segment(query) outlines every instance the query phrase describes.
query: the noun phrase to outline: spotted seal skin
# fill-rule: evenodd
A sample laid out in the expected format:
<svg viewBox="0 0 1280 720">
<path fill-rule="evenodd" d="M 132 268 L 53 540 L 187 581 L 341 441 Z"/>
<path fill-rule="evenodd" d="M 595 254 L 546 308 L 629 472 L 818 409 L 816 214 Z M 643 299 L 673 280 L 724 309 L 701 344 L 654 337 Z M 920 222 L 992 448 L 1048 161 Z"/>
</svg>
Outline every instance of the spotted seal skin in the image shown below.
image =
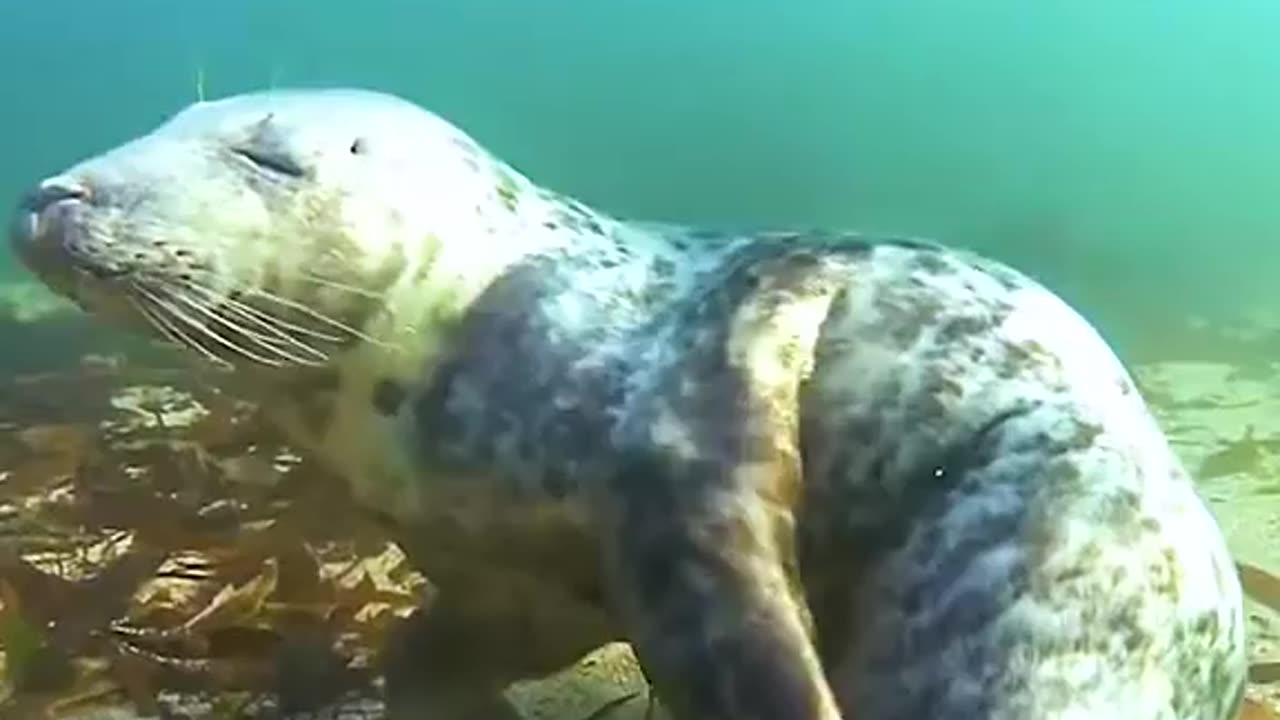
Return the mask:
<svg viewBox="0 0 1280 720">
<path fill-rule="evenodd" d="M 225 369 L 224 382 L 263 401 L 286 432 L 346 477 L 359 501 L 386 521 L 441 592 L 387 650 L 389 701 L 395 717 L 511 717 L 500 692 L 512 682 L 554 672 L 610 639 L 630 640 L 665 707 L 681 720 L 1024 719 L 1226 720 L 1236 713 L 1246 676 L 1241 592 L 1221 534 L 1117 358 L 1084 318 L 1026 276 L 991 261 L 931 243 L 837 233 L 729 233 L 619 220 L 534 184 L 449 123 L 402 99 L 356 90 L 296 90 L 251 94 L 192 105 L 151 132 L 42 181 L 20 205 L 12 234 L 19 253 L 47 283 L 110 321 L 156 333 Z"/>
</svg>

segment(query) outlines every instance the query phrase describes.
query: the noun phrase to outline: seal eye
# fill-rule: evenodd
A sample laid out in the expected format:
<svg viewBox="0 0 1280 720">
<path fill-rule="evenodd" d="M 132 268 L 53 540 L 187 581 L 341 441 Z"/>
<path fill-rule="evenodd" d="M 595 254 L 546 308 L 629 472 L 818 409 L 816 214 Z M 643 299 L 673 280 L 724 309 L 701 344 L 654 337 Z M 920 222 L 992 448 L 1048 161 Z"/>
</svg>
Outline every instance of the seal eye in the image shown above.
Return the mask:
<svg viewBox="0 0 1280 720">
<path fill-rule="evenodd" d="M 367 146 L 366 141 L 362 138 L 357 138 L 352 141 L 349 147 L 350 154 L 355 155 L 363 155 L 367 150 Z"/>
<path fill-rule="evenodd" d="M 298 163 L 287 157 L 277 154 L 264 152 L 250 148 L 234 148 L 235 153 L 259 168 L 273 173 L 295 178 L 305 177 L 305 171 Z"/>
</svg>

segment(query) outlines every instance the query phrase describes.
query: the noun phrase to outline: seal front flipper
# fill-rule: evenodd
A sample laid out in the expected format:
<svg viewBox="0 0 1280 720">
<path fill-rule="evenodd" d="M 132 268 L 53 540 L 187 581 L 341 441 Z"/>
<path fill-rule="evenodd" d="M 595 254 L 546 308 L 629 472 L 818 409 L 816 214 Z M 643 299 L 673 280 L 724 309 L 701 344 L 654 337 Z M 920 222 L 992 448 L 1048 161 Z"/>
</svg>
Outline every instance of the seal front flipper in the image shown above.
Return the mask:
<svg viewBox="0 0 1280 720">
<path fill-rule="evenodd" d="M 796 578 L 789 509 L 742 487 L 762 478 L 749 477 L 757 470 L 747 465 L 728 467 L 705 461 L 687 461 L 654 452 L 636 451 L 627 457 L 626 465 L 614 479 L 618 500 L 606 544 L 618 603 L 637 654 L 664 705 L 678 718 L 717 720 L 833 720 L 840 717 L 813 644 L 807 608 Z"/>
<path fill-rule="evenodd" d="M 678 718 L 693 720 L 835 720 L 841 717 L 815 647 L 813 623 L 798 570 L 796 527 L 804 486 L 799 447 L 799 392 L 812 364 L 812 349 L 839 284 L 840 263 L 826 263 L 807 253 L 782 248 L 741 263 L 716 291 L 690 303 L 688 314 L 673 321 L 667 343 L 689 348 L 673 358 L 659 354 L 646 381 L 637 385 L 614 436 L 617 465 L 599 494 L 606 567 L 629 638 L 662 703 Z"/>
</svg>

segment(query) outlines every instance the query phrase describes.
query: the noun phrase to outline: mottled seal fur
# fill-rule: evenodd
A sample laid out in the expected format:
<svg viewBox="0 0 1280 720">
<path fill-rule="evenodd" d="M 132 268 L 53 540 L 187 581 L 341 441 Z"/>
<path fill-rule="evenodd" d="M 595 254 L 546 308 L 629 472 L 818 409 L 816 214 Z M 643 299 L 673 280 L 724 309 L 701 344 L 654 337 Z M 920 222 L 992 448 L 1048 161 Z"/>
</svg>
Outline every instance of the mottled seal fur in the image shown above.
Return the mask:
<svg viewBox="0 0 1280 720">
<path fill-rule="evenodd" d="M 631 641 L 663 704 L 678 718 L 709 720 L 1117 718 L 1128 720 L 1226 720 L 1236 711 L 1246 676 L 1241 592 L 1222 535 L 1117 358 L 1086 320 L 1045 289 L 1010 267 L 928 242 L 835 233 L 733 233 L 619 220 L 533 183 L 445 121 L 404 100 L 355 90 L 293 90 L 239 96 L 190 106 L 151 132 L 45 180 L 23 201 L 13 226 L 16 249 L 48 284 L 115 322 L 151 330 L 229 369 L 225 381 L 263 401 L 290 435 L 345 475 L 361 502 L 385 517 L 441 593 L 388 652 L 391 705 L 406 718 L 505 712 L 498 692 L 514 680 L 552 672 L 612 638 Z"/>
</svg>

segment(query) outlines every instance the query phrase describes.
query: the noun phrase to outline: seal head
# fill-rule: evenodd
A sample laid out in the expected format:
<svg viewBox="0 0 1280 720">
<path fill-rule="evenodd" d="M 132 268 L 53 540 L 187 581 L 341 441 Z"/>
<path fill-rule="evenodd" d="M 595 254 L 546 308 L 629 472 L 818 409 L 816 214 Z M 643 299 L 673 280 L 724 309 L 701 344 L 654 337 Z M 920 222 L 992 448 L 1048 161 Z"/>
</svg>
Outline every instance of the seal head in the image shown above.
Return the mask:
<svg viewBox="0 0 1280 720">
<path fill-rule="evenodd" d="M 497 191 L 488 157 L 458 130 L 408 102 L 357 89 L 252 94 L 192 105 L 149 134 L 43 181 L 20 205 L 12 235 L 16 251 L 45 282 L 93 312 L 133 326 L 144 326 L 212 360 L 274 366 L 325 363 L 333 352 L 358 338 L 374 314 L 391 310 L 384 301 L 396 282 L 416 282 L 421 312 L 452 314 L 520 249 L 518 233 L 504 233 L 508 244 L 489 243 L 482 254 L 472 250 L 510 216 L 484 216 Z M 512 173 L 509 184 L 524 181 Z"/>
</svg>

